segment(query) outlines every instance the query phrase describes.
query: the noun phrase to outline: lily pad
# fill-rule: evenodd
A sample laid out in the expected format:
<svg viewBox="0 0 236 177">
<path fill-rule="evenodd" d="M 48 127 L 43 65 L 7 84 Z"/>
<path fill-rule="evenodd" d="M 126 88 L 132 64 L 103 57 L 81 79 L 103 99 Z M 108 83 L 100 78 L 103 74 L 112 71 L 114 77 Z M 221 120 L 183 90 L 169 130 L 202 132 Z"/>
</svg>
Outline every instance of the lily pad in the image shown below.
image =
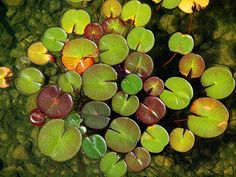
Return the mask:
<svg viewBox="0 0 236 177">
<path fill-rule="evenodd" d="M 20 71 L 15 81 L 15 85 L 18 91 L 25 95 L 31 95 L 39 91 L 44 82 L 44 77 L 40 70 L 37 69 L 32 67 L 31 67 L 24 69 Z"/>
<path fill-rule="evenodd" d="M 129 32 L 129 33 L 127 37 L 127 42 L 130 49 L 138 51 L 142 53 L 146 53 L 152 49 L 154 45 L 155 41 L 155 38 L 152 32 L 152 31 L 146 29 L 142 27 L 137 27 L 133 29 Z"/>
<path fill-rule="evenodd" d="M 179 64 L 179 70 L 181 74 L 187 77 L 188 76 L 190 76 L 190 78 L 199 78 L 203 73 L 205 69 L 205 63 L 203 59 L 200 55 L 192 53 L 190 53 L 188 54 L 183 56 L 180 61 Z"/>
<path fill-rule="evenodd" d="M 103 27 L 105 33 L 110 33 L 115 34 L 124 35 L 127 29 L 127 27 L 124 21 L 119 18 L 109 18 L 103 21 L 105 22 L 102 23 L 102 27 Z"/>
<path fill-rule="evenodd" d="M 141 78 L 138 75 L 134 74 L 129 74 L 129 75 L 124 78 L 126 79 L 123 79 L 121 83 L 121 87 L 124 92 L 128 94 L 133 95 L 137 94 L 138 92 L 142 90 L 142 84 L 143 86 Z"/>
<path fill-rule="evenodd" d="M 136 0 L 132 0 L 128 2 L 127 2 L 123 7 L 122 11 L 121 16 L 124 21 L 129 21 L 137 27 L 141 26 L 145 26 L 149 21 L 151 18 L 151 13 L 152 15 L 151 9 L 148 4 L 143 4 Z"/>
<path fill-rule="evenodd" d="M 61 51 L 63 47 L 66 40 L 67 40 L 67 36 L 66 32 L 62 29 L 58 27 L 52 27 L 50 28 L 49 28 L 44 32 L 42 40 L 43 45 L 49 50 L 55 52 Z"/>
<path fill-rule="evenodd" d="M 117 118 L 112 121 L 110 126 L 105 135 L 105 139 L 109 148 L 117 152 L 124 153 L 126 153 L 132 151 L 136 146 L 138 141 L 139 141 L 141 133 L 140 129 L 136 122 L 131 119 L 127 117 L 120 117 L 118 118 Z"/>
<path fill-rule="evenodd" d="M 164 104 L 159 98 L 151 96 L 145 98 L 143 103 L 140 104 L 138 109 L 136 112 L 136 117 L 141 121 L 146 124 L 151 125 L 157 123 L 165 116 L 166 112 L 166 108 Z"/>
<path fill-rule="evenodd" d="M 73 107 L 73 101 L 71 96 L 67 93 L 63 92 L 55 85 L 50 85 L 43 88 L 38 95 L 37 102 L 38 108 L 45 114 L 50 118 L 63 118 L 69 114 Z"/>
<path fill-rule="evenodd" d="M 15 65 L 18 70 L 21 70 L 26 68 L 30 66 L 31 63 L 29 58 L 25 56 L 21 57 L 20 57 L 15 60 Z"/>
<path fill-rule="evenodd" d="M 170 144 L 171 148 L 175 150 L 176 151 L 181 152 L 185 152 L 189 151 L 193 147 L 195 140 L 195 138 L 192 132 L 186 129 L 185 131 L 183 128 L 175 128 L 170 134 Z"/>
<path fill-rule="evenodd" d="M 122 8 L 121 3 L 120 5 L 119 1 L 115 0 L 106 0 L 102 5 L 101 9 L 102 13 L 105 18 L 109 18 L 114 17 L 112 18 L 120 16 Z"/>
<path fill-rule="evenodd" d="M 90 18 L 89 14 L 85 11 L 84 10 L 68 9 L 63 15 L 61 21 L 61 25 L 64 30 L 69 34 L 73 32 L 76 34 L 82 35 L 84 34 L 84 30 L 86 26 L 90 23 Z"/>
<path fill-rule="evenodd" d="M 84 37 L 90 40 L 97 42 L 103 35 L 103 30 L 100 24 L 96 23 L 91 23 L 87 25 L 84 31 Z"/>
<path fill-rule="evenodd" d="M 163 151 L 164 147 L 169 143 L 169 137 L 168 133 L 162 126 L 158 125 L 154 124 L 156 125 L 149 126 L 143 134 L 142 133 L 141 140 L 141 144 L 144 148 L 150 152 L 154 153 L 158 153 L 162 151 Z"/>
<path fill-rule="evenodd" d="M 136 149 L 132 151 L 127 154 L 126 153 L 125 159 L 126 165 L 127 163 L 128 168 L 135 172 L 140 172 L 149 166 L 151 161 L 151 156 L 150 154 L 145 148 L 141 147 L 137 147 Z"/>
<path fill-rule="evenodd" d="M 114 96 L 117 91 L 117 85 L 115 81 L 117 78 L 117 74 L 115 70 L 110 66 L 105 64 L 94 64 L 94 65 L 87 69 L 84 73 L 82 77 L 83 84 L 82 85 L 83 90 L 85 94 L 85 95 L 94 100 L 103 101 L 108 100 Z"/>
<path fill-rule="evenodd" d="M 168 88 L 164 90 L 160 96 L 161 99 L 168 108 L 175 110 L 180 110 L 186 108 L 189 104 L 193 96 L 193 91 L 192 87 L 188 81 L 182 78 L 178 77 L 170 77 L 165 83 L 165 87 Z"/>
<path fill-rule="evenodd" d="M 84 138 L 82 144 L 82 150 L 85 156 L 91 159 L 99 159 L 105 155 L 107 150 L 107 146 L 105 140 L 99 135 L 96 134 L 89 137 Z"/>
<path fill-rule="evenodd" d="M 235 88 L 235 81 L 232 75 L 232 74 L 228 68 L 220 67 L 211 67 L 204 72 L 201 78 L 201 82 L 204 87 L 206 87 L 205 90 L 207 94 L 207 96 L 218 99 L 222 99 L 227 97 L 232 93 Z"/>
<path fill-rule="evenodd" d="M 164 83 L 160 78 L 156 77 L 151 77 L 146 80 L 145 81 L 143 87 L 145 91 L 146 92 L 147 92 L 152 96 L 159 96 L 164 90 Z"/>
<path fill-rule="evenodd" d="M 150 76 L 153 71 L 154 66 L 152 58 L 149 55 L 140 53 L 141 52 L 133 52 L 126 58 L 124 64 L 125 70 L 127 73 L 131 73 L 138 74 L 140 77 L 145 78 L 149 76 Z"/>
<path fill-rule="evenodd" d="M 129 50 L 126 40 L 120 35 L 116 34 L 106 34 L 108 35 L 104 35 L 99 41 L 99 43 L 98 45 L 101 52 L 99 56 L 100 57 L 100 61 L 109 65 L 116 65 L 123 62 L 126 57 L 128 56 Z"/>
<path fill-rule="evenodd" d="M 112 105 L 113 111 L 123 116 L 129 116 L 135 113 L 137 110 L 139 106 L 139 101 L 138 97 L 133 95 L 129 97 L 127 93 L 126 95 L 125 93 L 121 91 L 117 93 L 116 94 L 112 99 Z"/>
<path fill-rule="evenodd" d="M 163 7 L 167 9 L 174 9 L 175 8 L 179 5 L 182 0 L 163 0 L 162 3 L 162 7 Z"/>
<path fill-rule="evenodd" d="M 109 107 L 106 103 L 98 101 L 92 101 L 87 103 L 86 103 L 83 107 L 81 111 L 81 116 L 84 120 L 85 125 L 90 128 L 95 129 L 101 129 L 105 128 L 108 124 L 110 119 L 111 111 Z"/>
<path fill-rule="evenodd" d="M 113 152 L 109 152 L 103 157 L 102 158 L 99 163 L 99 167 L 102 172 L 103 172 L 106 177 L 119 177 L 124 176 L 127 170 L 127 166 L 124 160 L 121 160 L 119 155 L 117 153 Z"/>
<path fill-rule="evenodd" d="M 60 162 L 68 160 L 75 156 L 78 152 L 80 148 L 81 144 L 82 138 L 80 131 L 75 127 L 69 127 L 66 131 L 64 126 L 65 122 L 64 120 L 60 119 L 56 120 L 51 120 L 44 125 L 41 129 L 39 133 L 38 140 L 38 146 L 40 151 L 45 155 L 50 157 L 54 160 Z"/>
<path fill-rule="evenodd" d="M 71 113 L 66 117 L 65 122 L 65 128 L 68 128 L 70 126 L 74 126 L 78 128 L 80 128 L 80 126 L 83 120 L 82 120 L 80 116 L 77 112 L 73 112 Z"/>
<path fill-rule="evenodd" d="M 171 51 L 179 53 L 184 55 L 190 53 L 193 49 L 194 45 L 194 41 L 192 37 L 188 34 L 183 34 L 179 32 L 177 32 L 173 34 L 172 35 L 169 40 L 168 44 L 169 48 Z"/>
<path fill-rule="evenodd" d="M 209 0 L 182 0 L 178 6 L 183 12 L 188 13 L 193 13 L 194 10 L 198 10 L 198 11 L 205 8 L 209 3 Z"/>
<path fill-rule="evenodd" d="M 194 101 L 192 105 L 191 104 L 190 112 L 194 114 L 193 115 L 189 115 L 187 123 L 188 123 L 188 128 L 196 135 L 205 138 L 211 138 L 216 137 L 222 134 L 226 129 L 228 124 L 229 114 L 227 109 L 222 103 L 217 100 L 212 98 L 204 97 L 205 98 L 200 98 Z"/>
<path fill-rule="evenodd" d="M 13 75 L 12 70 L 7 67 L 0 67 L 0 88 L 6 88 L 10 86 L 8 80 L 9 82 L 9 80 Z"/>
<path fill-rule="evenodd" d="M 79 90 L 80 89 L 82 85 L 82 81 L 81 76 L 77 73 L 73 71 L 69 71 L 61 75 L 60 76 L 58 80 L 59 87 L 65 92 L 70 93 L 76 90 Z"/>
</svg>

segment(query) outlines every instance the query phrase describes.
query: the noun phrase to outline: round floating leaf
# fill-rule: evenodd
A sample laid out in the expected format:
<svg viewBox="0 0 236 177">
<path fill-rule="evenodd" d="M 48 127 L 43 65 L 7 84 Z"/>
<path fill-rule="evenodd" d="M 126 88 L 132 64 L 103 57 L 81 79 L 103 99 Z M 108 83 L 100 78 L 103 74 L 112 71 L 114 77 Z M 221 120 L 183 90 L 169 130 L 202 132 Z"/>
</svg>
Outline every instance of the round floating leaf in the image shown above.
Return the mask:
<svg viewBox="0 0 236 177">
<path fill-rule="evenodd" d="M 61 21 L 62 28 L 68 33 L 70 33 L 74 32 L 76 34 L 82 35 L 84 34 L 84 30 L 86 26 L 90 23 L 90 18 L 89 14 L 85 11 L 84 10 L 80 10 L 70 9 L 71 10 L 67 10 L 63 15 Z"/>
<path fill-rule="evenodd" d="M 108 147 L 117 152 L 124 153 L 126 153 L 132 151 L 136 146 L 138 141 L 139 141 L 141 133 L 140 129 L 136 122 L 135 122 L 131 119 L 127 117 L 120 117 L 118 118 L 117 118 L 112 121 L 110 126 L 105 135 L 105 139 L 107 143 Z"/>
<path fill-rule="evenodd" d="M 228 68 L 220 67 L 211 67 L 204 72 L 201 78 L 201 82 L 204 87 L 206 87 L 205 90 L 207 94 L 207 96 L 218 99 L 222 99 L 228 97 L 233 91 L 235 87 L 235 81 L 232 75 L 232 74 Z"/>
<path fill-rule="evenodd" d="M 59 162 L 68 160 L 75 156 L 78 152 L 80 148 L 81 144 L 82 138 L 80 131 L 75 127 L 70 127 L 67 129 L 64 128 L 65 121 L 60 119 L 61 120 L 51 120 L 44 125 L 41 129 L 39 133 L 38 140 L 38 146 L 40 151 L 45 155 L 50 157 L 54 160 Z"/>
<path fill-rule="evenodd" d="M 82 120 L 80 116 L 77 112 L 72 112 L 71 114 L 66 117 L 65 122 L 65 127 L 68 128 L 70 126 L 74 126 L 78 128 L 80 128 L 80 124 L 82 123 Z"/>
<path fill-rule="evenodd" d="M 8 80 L 9 82 L 9 80 L 13 75 L 11 69 L 10 69 L 6 67 L 0 67 L 0 88 L 6 88 L 10 86 Z"/>
<path fill-rule="evenodd" d="M 49 62 L 50 61 L 52 56 L 49 53 L 48 55 L 48 51 L 47 48 L 45 48 L 42 42 L 37 42 L 32 44 L 31 44 L 29 48 L 28 47 L 27 55 L 31 62 L 38 65 L 43 65 Z"/>
<path fill-rule="evenodd" d="M 95 41 L 97 42 L 103 35 L 103 30 L 101 26 L 99 25 L 101 24 L 95 23 L 91 23 L 87 25 L 84 31 L 84 37 L 90 40 Z"/>
<path fill-rule="evenodd" d="M 155 39 L 154 35 L 153 35 L 152 31 L 146 29 L 142 27 L 137 27 L 133 29 L 129 32 L 129 33 L 127 37 L 127 42 L 130 49 L 135 50 L 136 50 L 142 53 L 146 53 L 152 49 L 154 45 Z"/>
<path fill-rule="evenodd" d="M 85 125 L 90 128 L 97 129 L 102 129 L 108 125 L 110 118 L 111 112 L 109 107 L 106 103 L 98 101 L 93 101 L 86 103 L 83 107 L 81 111 L 81 116 L 84 120 Z"/>
<path fill-rule="evenodd" d="M 69 114 L 73 107 L 73 101 L 71 96 L 67 93 L 63 92 L 55 85 L 50 85 L 43 88 L 38 95 L 37 102 L 38 108 L 50 118 L 63 118 L 67 115 Z"/>
<path fill-rule="evenodd" d="M 164 90 L 160 96 L 161 99 L 168 108 L 176 110 L 180 110 L 186 108 L 189 104 L 193 96 L 193 91 L 192 87 L 188 81 L 182 78 L 178 77 L 170 77 L 165 83 L 165 85 L 167 89 Z"/>
<path fill-rule="evenodd" d="M 30 66 L 31 63 L 29 58 L 25 56 L 18 58 L 15 60 L 15 65 L 18 70 L 21 70 L 26 68 Z"/>
<path fill-rule="evenodd" d="M 43 126 L 45 124 L 47 116 L 40 110 L 37 108 L 34 109 L 30 112 L 29 119 L 32 125 L 35 126 Z"/>
<path fill-rule="evenodd" d="M 183 128 L 175 128 L 170 134 L 170 142 L 171 148 L 175 150 L 176 151 L 181 152 L 185 152 L 189 151 L 193 147 L 195 140 L 195 138 L 192 132 L 186 129 L 185 131 Z"/>
<path fill-rule="evenodd" d="M 102 158 L 99 163 L 99 167 L 102 172 L 103 172 L 106 177 L 119 177 L 124 176 L 127 170 L 127 166 L 124 160 L 120 160 L 120 158 L 118 154 L 114 152 L 109 152 L 103 157 Z"/>
<path fill-rule="evenodd" d="M 127 28 L 125 27 L 127 27 L 124 21 L 119 18 L 109 18 L 103 21 L 105 22 L 102 23 L 102 27 L 103 27 L 105 33 L 110 33 L 115 34 L 124 35 L 124 32 L 125 34 Z"/>
<path fill-rule="evenodd" d="M 81 76 L 77 73 L 73 71 L 69 71 L 64 74 L 60 75 L 60 76 L 58 80 L 59 87 L 65 92 L 71 93 L 72 92 L 76 90 L 79 90 L 81 88 L 82 82 Z"/>
<path fill-rule="evenodd" d="M 190 53 L 193 49 L 194 45 L 194 41 L 192 37 L 191 36 L 187 34 L 183 34 L 179 32 L 177 32 L 173 34 L 170 38 L 168 44 L 170 50 L 174 52 L 176 52 L 184 55 L 185 54 L 186 54 Z"/>
<path fill-rule="evenodd" d="M 165 116 L 166 112 L 166 108 L 164 104 L 159 98 L 150 96 L 148 97 L 146 97 L 143 103 L 141 103 L 137 111 L 136 112 L 136 117 L 141 121 L 146 124 L 150 125 L 154 124 L 158 122 Z"/>
<path fill-rule="evenodd" d="M 126 78 L 122 80 L 121 85 L 122 90 L 126 93 L 131 95 L 135 95 L 136 94 L 140 91 L 142 90 L 142 81 L 140 77 L 138 75 L 134 74 L 128 74 L 130 75 L 126 76 Z"/>
<path fill-rule="evenodd" d="M 99 135 L 96 134 L 89 137 L 84 138 L 82 144 L 82 150 L 86 157 L 90 158 L 91 159 L 99 159 L 105 155 L 107 150 L 107 146 L 105 140 Z"/>
<path fill-rule="evenodd" d="M 126 95 L 125 93 L 121 91 L 117 93 L 116 94 L 112 99 L 112 105 L 113 111 L 114 111 L 119 114 L 123 116 L 129 116 L 135 113 L 137 110 L 139 106 L 139 101 L 138 97 L 133 95 L 129 97 L 127 93 Z"/>
<path fill-rule="evenodd" d="M 182 0 L 178 6 L 183 12 L 188 13 L 193 13 L 193 10 L 199 10 L 203 9 L 209 4 L 209 0 Z"/>
<path fill-rule="evenodd" d="M 116 17 L 118 17 L 121 13 L 122 7 L 120 3 L 118 2 L 120 1 L 114 0 L 106 0 L 102 5 L 101 9 L 102 11 L 103 16 L 107 18 Z"/>
<path fill-rule="evenodd" d="M 228 123 L 229 115 L 228 111 L 224 105 L 216 99 L 206 97 L 204 98 L 200 98 L 194 101 L 192 105 L 191 104 L 190 112 L 194 114 L 188 117 L 188 128 L 196 135 L 205 138 L 211 138 L 216 137 L 220 135 L 226 130 Z"/>
<path fill-rule="evenodd" d="M 156 77 L 151 77 L 146 80 L 145 81 L 143 87 L 145 91 L 146 92 L 150 92 L 148 93 L 152 96 L 159 96 L 164 90 L 164 83 L 160 78 Z"/>
<path fill-rule="evenodd" d="M 136 0 L 132 0 L 128 2 L 123 6 L 123 7 L 122 11 L 121 16 L 124 21 L 131 21 L 136 27 L 140 26 L 144 26 L 148 23 L 151 18 L 151 13 L 152 15 L 151 8 L 146 4 L 142 4 L 138 1 Z"/>
<path fill-rule="evenodd" d="M 150 153 L 144 148 L 142 147 L 137 147 L 136 149 L 131 152 L 128 153 L 125 157 L 126 165 L 127 163 L 128 168 L 135 172 L 140 172 L 150 165 L 151 159 Z"/>
<path fill-rule="evenodd" d="M 149 55 L 140 53 L 138 52 L 133 52 L 126 58 L 124 64 L 125 70 L 127 73 L 131 73 L 138 74 L 140 77 L 145 78 L 151 75 L 154 66 L 152 58 Z"/>
<path fill-rule="evenodd" d="M 164 8 L 169 9 L 173 9 L 177 7 L 180 3 L 182 0 L 163 0 L 162 5 Z"/>
<path fill-rule="evenodd" d="M 48 28 L 44 33 L 42 40 L 43 45 L 49 50 L 55 52 L 61 51 L 67 38 L 67 36 L 66 32 L 62 29 L 58 27 L 50 27 L 52 28 Z"/>
<path fill-rule="evenodd" d="M 125 39 L 121 36 L 117 34 L 106 34 L 108 35 L 104 35 L 99 41 L 99 43 L 98 45 L 101 52 L 99 56 L 100 56 L 101 63 L 102 62 L 111 65 L 116 65 L 123 62 L 126 57 L 128 56 L 129 50 Z"/>
<path fill-rule="evenodd" d="M 162 151 L 163 151 L 164 147 L 169 143 L 169 137 L 168 133 L 162 126 L 158 125 L 154 124 L 156 125 L 149 126 L 146 130 L 142 135 L 141 138 L 141 142 L 142 146 L 150 152 L 154 153 L 158 153 Z"/>
<path fill-rule="evenodd" d="M 29 67 L 31 68 L 27 68 L 20 71 L 15 81 L 15 85 L 18 91 L 25 95 L 31 95 L 39 91 L 44 82 L 44 77 L 40 70 L 39 70 L 35 68 Z"/>
<path fill-rule="evenodd" d="M 203 73 L 205 69 L 205 63 L 202 57 L 199 55 L 193 53 L 189 53 L 189 54 L 183 56 L 180 61 L 179 64 L 179 69 L 180 73 L 187 77 L 188 76 L 190 76 L 190 78 L 196 78 L 200 77 Z"/>
<path fill-rule="evenodd" d="M 98 53 L 98 49 L 95 43 L 87 39 L 83 38 L 78 38 L 80 39 L 75 39 L 68 42 L 65 45 L 62 52 L 62 62 L 66 68 L 66 69 L 75 71 L 79 73 L 80 73 L 86 69 L 94 63 L 94 62 L 93 58 L 97 57 Z"/>
<path fill-rule="evenodd" d="M 110 66 L 105 64 L 95 64 L 89 68 L 85 71 L 82 77 L 83 85 L 82 85 L 84 93 L 90 98 L 94 100 L 96 100 L 103 101 L 108 100 L 114 96 L 117 91 L 117 86 L 116 82 L 114 82 L 117 78 L 117 74 L 115 70 Z"/>
</svg>

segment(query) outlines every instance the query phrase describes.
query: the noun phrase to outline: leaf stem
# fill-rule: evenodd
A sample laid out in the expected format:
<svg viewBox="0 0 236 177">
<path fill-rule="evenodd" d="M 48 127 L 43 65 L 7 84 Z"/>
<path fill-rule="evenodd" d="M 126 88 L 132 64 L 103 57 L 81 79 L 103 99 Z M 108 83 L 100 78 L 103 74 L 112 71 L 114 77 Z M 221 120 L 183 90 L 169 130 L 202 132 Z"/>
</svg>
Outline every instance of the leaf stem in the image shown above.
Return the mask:
<svg viewBox="0 0 236 177">
<path fill-rule="evenodd" d="M 161 68 L 167 65 L 168 64 L 176 57 L 177 53 L 175 52 L 171 58 L 161 66 Z"/>
<path fill-rule="evenodd" d="M 189 16 L 189 20 L 188 31 L 189 35 L 191 32 L 192 24 L 193 18 L 193 14 L 190 14 Z"/>
</svg>

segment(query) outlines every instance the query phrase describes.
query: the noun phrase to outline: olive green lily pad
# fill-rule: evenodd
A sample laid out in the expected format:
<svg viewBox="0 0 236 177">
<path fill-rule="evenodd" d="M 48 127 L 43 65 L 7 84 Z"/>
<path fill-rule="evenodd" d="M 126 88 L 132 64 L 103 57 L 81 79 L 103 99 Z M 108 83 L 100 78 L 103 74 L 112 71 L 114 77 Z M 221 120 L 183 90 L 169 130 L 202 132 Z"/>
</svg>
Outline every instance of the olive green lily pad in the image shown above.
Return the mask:
<svg viewBox="0 0 236 177">
<path fill-rule="evenodd" d="M 126 76 L 126 78 L 122 80 L 121 85 L 122 90 L 126 93 L 131 95 L 135 95 L 136 94 L 140 91 L 142 90 L 142 81 L 140 77 L 138 75 L 134 74 L 128 74 L 130 75 Z"/>
<path fill-rule="evenodd" d="M 137 110 L 139 106 L 139 100 L 137 96 L 133 95 L 129 97 L 127 93 L 126 95 L 125 93 L 121 91 L 117 93 L 116 94 L 112 99 L 112 105 L 113 111 L 123 116 L 129 116 L 135 113 Z"/>
<path fill-rule="evenodd" d="M 129 32 L 129 33 L 127 37 L 127 42 L 130 49 L 138 51 L 142 53 L 146 53 L 152 49 L 154 45 L 155 39 L 154 35 L 153 35 L 152 31 L 146 29 L 142 27 L 137 27 L 133 29 Z"/>
<path fill-rule="evenodd" d="M 219 101 L 213 98 L 203 97 L 205 98 L 200 98 L 194 101 L 192 105 L 191 104 L 190 112 L 194 114 L 189 116 L 188 117 L 188 122 L 187 120 L 188 128 L 196 135 L 205 138 L 211 138 L 216 137 L 222 134 L 226 129 L 228 125 L 229 113 L 226 107 Z"/>
<path fill-rule="evenodd" d="M 106 177 L 121 177 L 125 174 L 127 170 L 127 166 L 124 160 L 121 160 L 119 155 L 117 153 L 113 152 L 109 152 L 103 157 L 102 158 L 99 163 L 99 167 L 102 172 L 103 172 Z"/>
<path fill-rule="evenodd" d="M 105 63 L 109 65 L 116 65 L 123 62 L 126 57 L 128 56 L 129 50 L 126 40 L 120 35 L 116 34 L 106 34 L 108 35 L 104 35 L 99 41 L 99 42 L 98 46 L 101 53 L 99 54 L 101 62 Z"/>
<path fill-rule="evenodd" d="M 195 142 L 195 138 L 192 132 L 186 129 L 185 131 L 183 128 L 175 128 L 170 134 L 170 144 L 171 148 L 175 150 L 175 151 L 182 152 L 186 152 L 190 150 L 193 146 Z"/>
<path fill-rule="evenodd" d="M 222 99 L 228 97 L 233 91 L 235 87 L 235 81 L 232 75 L 232 74 L 228 68 L 220 67 L 211 67 L 204 72 L 201 78 L 201 82 L 204 87 L 206 87 L 205 90 L 207 94 L 207 96 L 218 99 Z"/>
<path fill-rule="evenodd" d="M 83 74 L 82 77 L 83 84 L 82 87 L 85 94 L 85 95 L 94 100 L 103 101 L 108 100 L 114 96 L 117 91 L 117 85 L 115 81 L 117 78 L 117 74 L 115 70 L 110 66 L 105 64 L 95 64 L 87 69 Z"/>
<path fill-rule="evenodd" d="M 140 129 L 136 122 L 131 119 L 127 117 L 121 117 L 117 118 L 112 121 L 110 126 L 105 135 L 105 139 L 107 143 L 108 147 L 117 152 L 124 153 L 126 153 L 132 151 L 136 146 L 138 141 L 139 141 L 141 133 Z"/>
<path fill-rule="evenodd" d="M 70 126 L 74 126 L 78 128 L 80 128 L 80 126 L 83 120 L 81 119 L 80 115 L 76 112 L 72 112 L 71 114 L 66 117 L 65 122 L 65 128 L 68 128 Z"/>
<path fill-rule="evenodd" d="M 148 127 L 144 133 L 142 134 L 141 139 L 141 144 L 144 148 L 150 152 L 154 153 L 158 153 L 162 151 L 163 151 L 164 147 L 169 143 L 169 135 L 167 131 L 161 126 L 156 124 L 153 125 Z"/>
<path fill-rule="evenodd" d="M 177 7 L 180 3 L 182 0 L 163 0 L 162 2 L 162 6 L 167 9 L 173 9 Z"/>
<path fill-rule="evenodd" d="M 168 88 L 164 90 L 160 96 L 161 100 L 163 101 L 168 108 L 175 110 L 180 110 L 186 108 L 189 104 L 193 96 L 193 91 L 192 87 L 188 81 L 182 78 L 178 77 L 170 77 L 165 83 L 165 87 Z"/>
<path fill-rule="evenodd" d="M 60 162 L 68 160 L 75 156 L 78 152 L 80 148 L 81 144 L 82 138 L 81 134 L 78 128 L 70 126 L 66 131 L 64 126 L 65 122 L 65 121 L 61 119 L 54 119 L 56 120 L 51 120 L 44 125 L 41 129 L 38 136 L 38 146 L 40 151 L 45 155 L 50 157 L 54 160 Z"/>
</svg>

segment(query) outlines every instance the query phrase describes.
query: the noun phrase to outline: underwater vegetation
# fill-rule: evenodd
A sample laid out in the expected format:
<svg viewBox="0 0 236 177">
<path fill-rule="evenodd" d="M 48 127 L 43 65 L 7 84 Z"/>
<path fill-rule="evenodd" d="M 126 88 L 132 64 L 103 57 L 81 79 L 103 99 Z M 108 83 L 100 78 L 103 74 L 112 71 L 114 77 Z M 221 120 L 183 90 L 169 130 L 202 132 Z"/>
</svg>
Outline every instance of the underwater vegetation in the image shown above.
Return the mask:
<svg viewBox="0 0 236 177">
<path fill-rule="evenodd" d="M 214 138 L 223 134 L 230 125 L 230 111 L 224 100 L 234 94 L 235 87 L 234 70 L 224 65 L 209 66 L 203 56 L 194 49 L 199 45 L 199 39 L 195 36 L 192 22 L 194 13 L 199 13 L 208 6 L 209 0 L 195 0 L 191 1 L 181 0 L 175 1 L 167 0 L 150 2 L 133 0 L 125 2 L 114 0 L 100 1 L 96 7 L 96 2 L 68 0 L 69 5 L 60 16 L 54 17 L 53 21 L 58 20 L 59 25 L 44 24 L 47 28 L 37 33 L 37 38 L 30 40 L 29 45 L 25 47 L 25 55 L 16 58 L 15 66 L 8 65 L 0 67 L 0 87 L 5 89 L 14 85 L 16 97 L 26 96 L 19 104 L 27 105 L 28 127 L 33 126 L 35 131 L 32 136 L 37 158 L 43 156 L 46 161 L 54 161 L 47 175 L 53 175 L 56 164 L 75 161 L 71 163 L 83 163 L 73 160 L 79 158 L 84 158 L 87 166 L 95 166 L 95 174 L 110 177 L 119 177 L 130 174 L 135 176 L 140 175 L 156 176 L 159 174 L 151 164 L 172 166 L 172 161 L 165 155 L 168 150 L 178 154 L 191 152 L 197 138 Z M 189 15 L 189 23 L 186 30 L 174 30 L 165 35 L 165 46 L 171 58 L 156 66 L 156 59 L 154 53 L 158 52 L 156 45 L 162 45 L 157 32 L 152 29 L 153 19 L 161 9 L 178 9 Z M 23 160 L 28 158 L 25 148 L 31 149 L 32 144 L 23 144 L 13 150 L 13 156 L 20 156 Z M 22 5 L 25 1 L 2 1 L 13 8 Z M 21 169 L 5 169 L 4 175 L 15 174 L 11 171 L 21 171 Z M 178 72 L 174 74 L 168 67 L 175 64 Z M 72 175 L 80 174 L 80 170 L 67 167 L 72 169 Z M 96 176 L 91 172 L 85 171 L 86 176 Z M 52 1 L 51 9 L 56 8 L 56 1 Z M 30 163 L 28 168 L 38 168 Z M 150 3 L 156 8 L 150 7 Z M 149 166 L 155 170 L 149 170 Z"/>
</svg>

